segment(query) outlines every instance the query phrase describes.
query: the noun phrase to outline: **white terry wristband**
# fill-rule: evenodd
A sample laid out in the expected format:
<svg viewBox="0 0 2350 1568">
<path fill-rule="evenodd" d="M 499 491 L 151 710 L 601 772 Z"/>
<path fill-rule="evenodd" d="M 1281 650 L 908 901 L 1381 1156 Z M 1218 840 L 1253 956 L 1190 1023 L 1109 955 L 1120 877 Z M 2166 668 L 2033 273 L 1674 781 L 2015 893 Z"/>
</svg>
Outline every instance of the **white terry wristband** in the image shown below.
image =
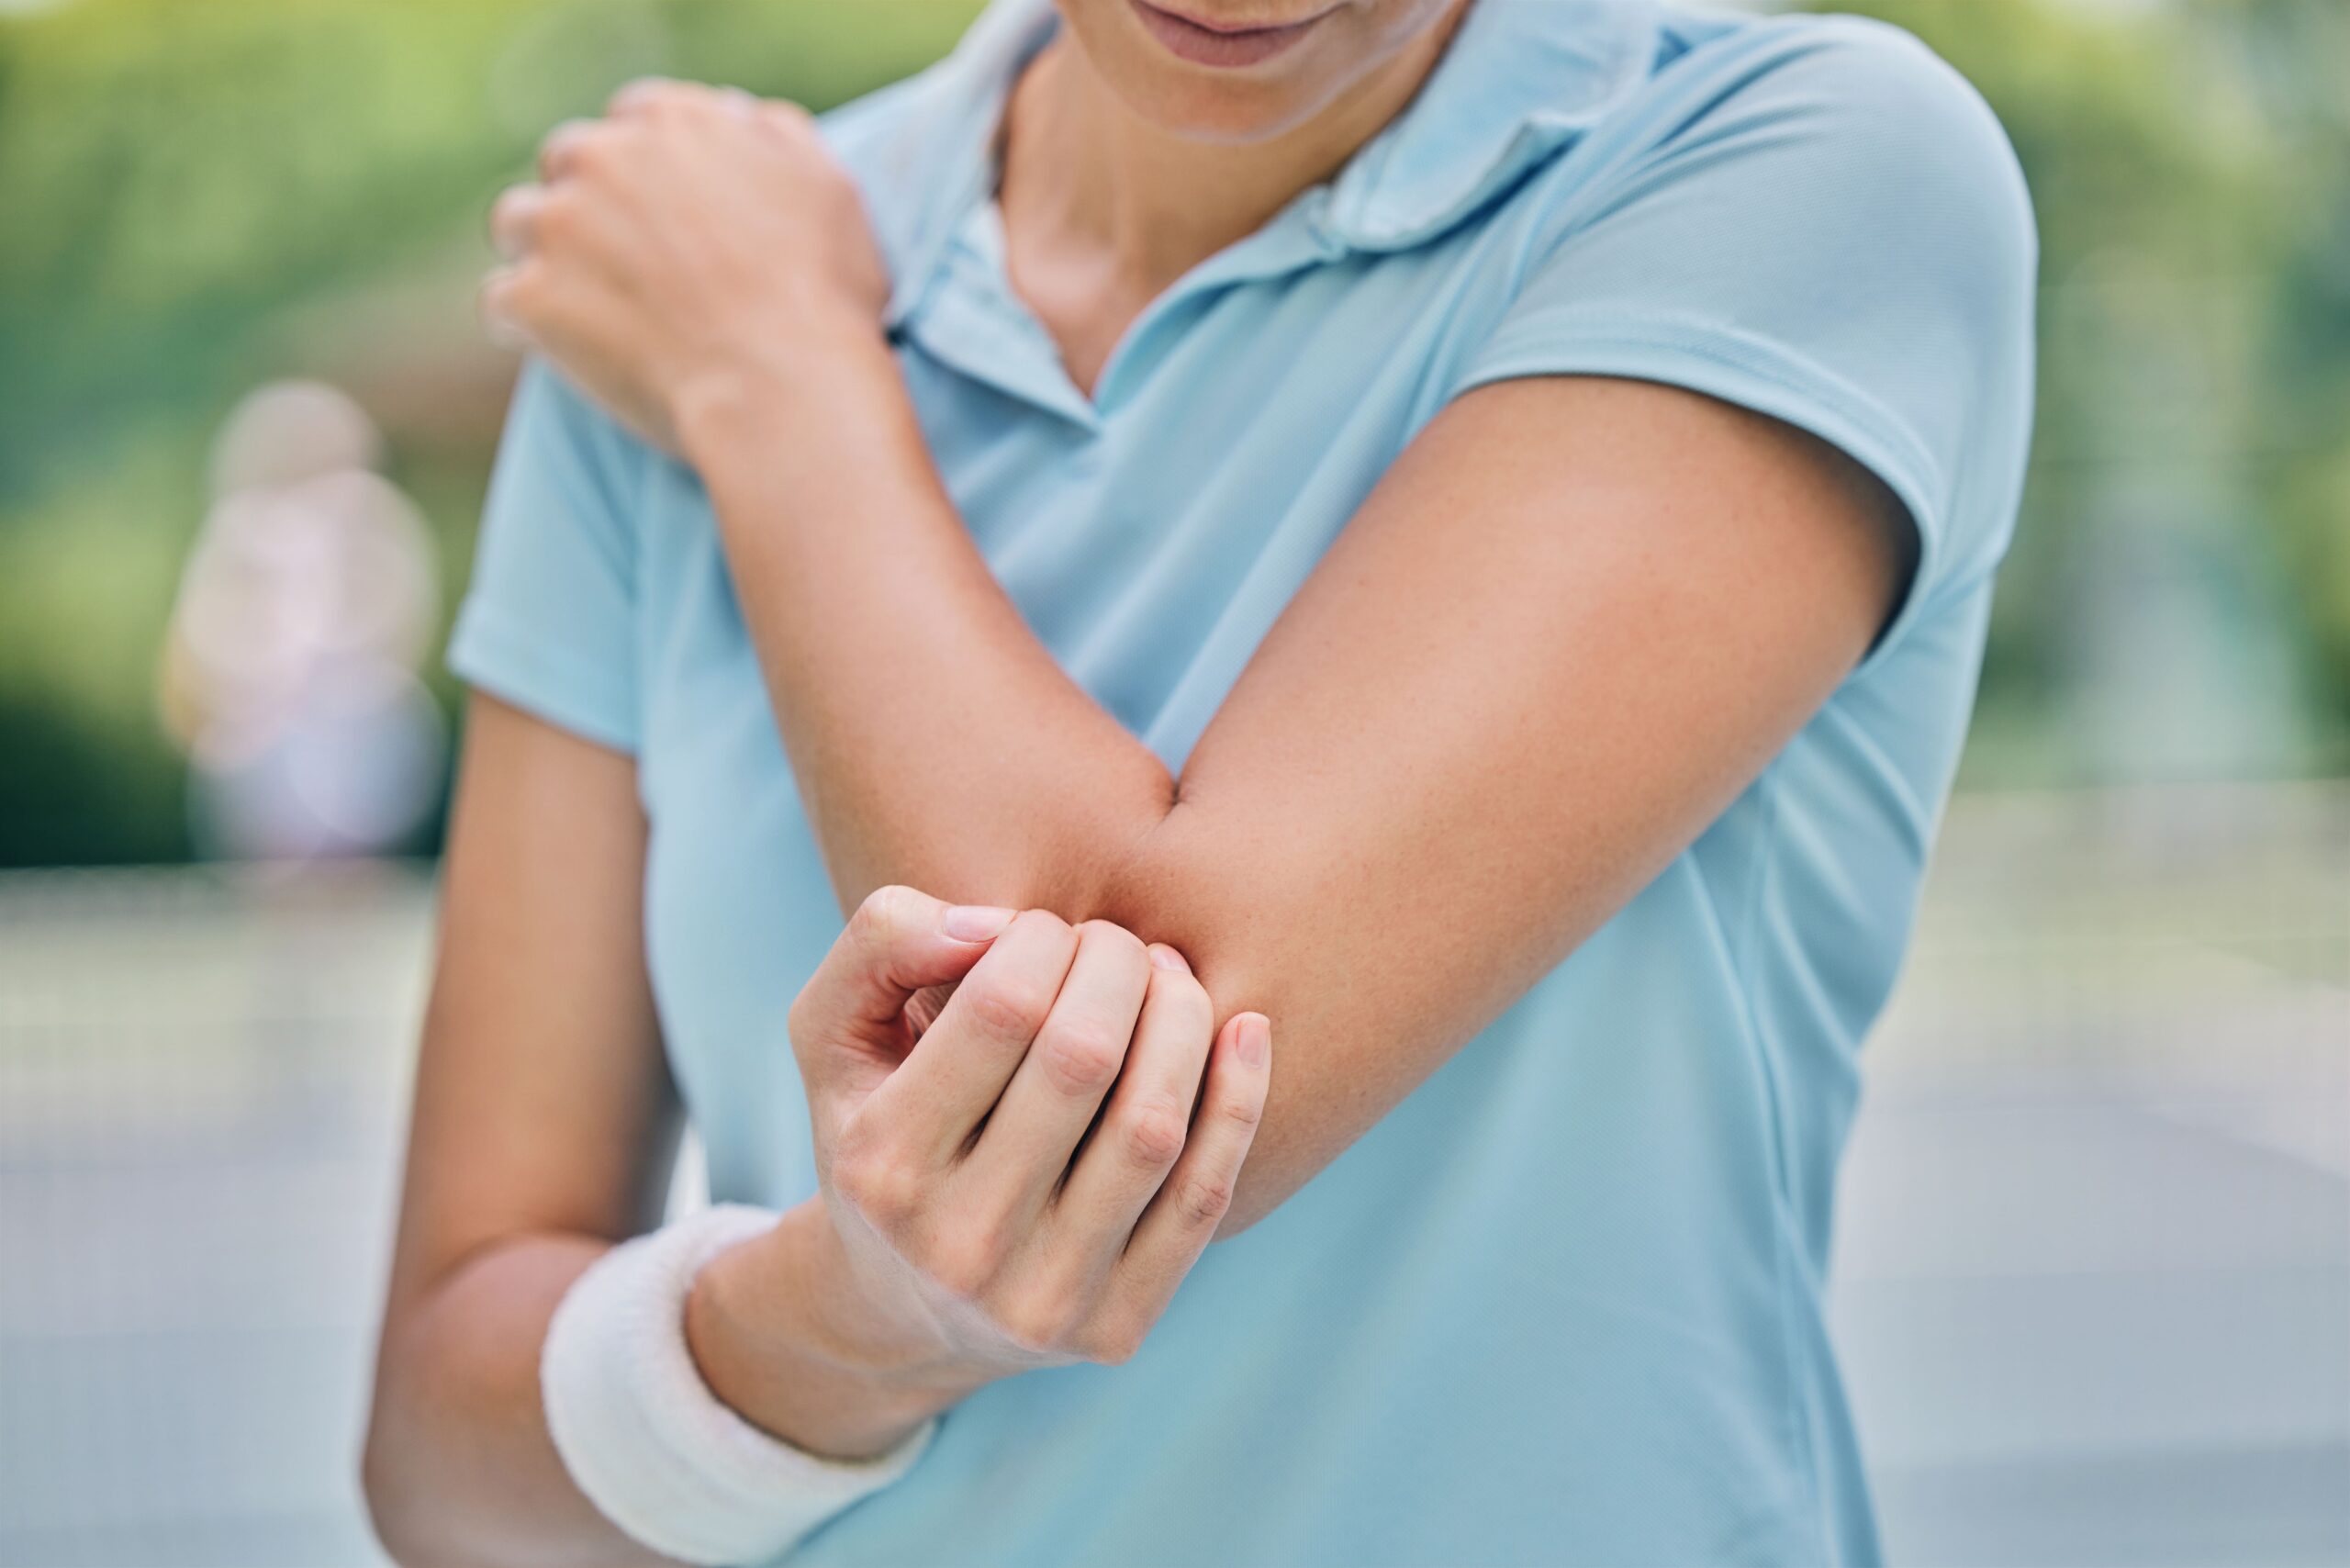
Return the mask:
<svg viewBox="0 0 2350 1568">
<path fill-rule="evenodd" d="M 863 1463 L 828 1461 L 780 1441 L 748 1422 L 712 1394 L 691 1357 L 683 1325 L 686 1298 L 699 1270 L 717 1255 L 774 1226 L 778 1214 L 741 1204 L 707 1209 L 611 1249 L 575 1281 L 551 1319 L 541 1359 L 542 1393 L 550 1435 L 576 1485 L 620 1529 L 654 1551 L 691 1564 L 757 1564 L 780 1555 L 834 1515 L 903 1475 L 916 1462 L 936 1425 L 929 1422 L 886 1455 Z"/>
</svg>

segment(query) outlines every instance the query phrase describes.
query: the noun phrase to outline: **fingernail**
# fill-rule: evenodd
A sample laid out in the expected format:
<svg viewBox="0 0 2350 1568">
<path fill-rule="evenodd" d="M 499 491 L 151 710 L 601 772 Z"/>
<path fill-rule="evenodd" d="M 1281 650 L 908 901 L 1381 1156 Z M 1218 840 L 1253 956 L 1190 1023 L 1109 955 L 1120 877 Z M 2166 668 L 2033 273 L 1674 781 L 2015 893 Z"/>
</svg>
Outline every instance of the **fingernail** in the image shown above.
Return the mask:
<svg viewBox="0 0 2350 1568">
<path fill-rule="evenodd" d="M 1015 917 L 1016 911 L 990 906 L 953 906 L 946 911 L 942 921 L 942 929 L 948 937 L 964 942 L 979 942 L 990 940 L 1002 934 Z"/>
<path fill-rule="evenodd" d="M 1153 964 L 1159 969 L 1181 972 L 1188 972 L 1188 964 L 1180 952 L 1163 944 L 1151 944 L 1147 949 Z"/>
<path fill-rule="evenodd" d="M 1235 1043 L 1237 1053 L 1243 1063 L 1252 1067 L 1262 1067 L 1268 1062 L 1270 1055 L 1270 1023 L 1262 1014 L 1246 1014 L 1239 1017 Z"/>
</svg>

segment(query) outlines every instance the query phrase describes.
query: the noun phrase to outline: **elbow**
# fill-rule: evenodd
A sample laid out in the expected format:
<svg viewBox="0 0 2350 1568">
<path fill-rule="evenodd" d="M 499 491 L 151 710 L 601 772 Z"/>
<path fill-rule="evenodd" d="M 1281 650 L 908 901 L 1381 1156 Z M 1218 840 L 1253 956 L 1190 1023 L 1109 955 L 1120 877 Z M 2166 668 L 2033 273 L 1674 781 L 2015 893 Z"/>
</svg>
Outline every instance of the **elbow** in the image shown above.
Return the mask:
<svg viewBox="0 0 2350 1568">
<path fill-rule="evenodd" d="M 1240 1012 L 1262 1013 L 1272 1025 L 1271 1090 L 1213 1240 L 1227 1240 L 1247 1231 L 1279 1207 L 1302 1183 L 1284 1159 L 1280 1132 L 1291 1118 L 1283 1091 L 1284 1025 L 1294 1016 L 1300 970 L 1316 968 L 1314 951 L 1282 940 L 1283 934 L 1310 925 L 1312 912 L 1295 909 L 1294 879 L 1283 877 L 1269 862 L 1238 856 L 1213 816 L 1176 780 L 1169 778 L 1163 809 L 1082 901 L 1082 915 L 1116 923 L 1147 942 L 1164 942 L 1183 955 L 1212 1002 L 1218 1029 Z"/>
<path fill-rule="evenodd" d="M 429 1545 L 422 1538 L 422 1522 L 426 1510 L 386 1411 L 388 1376 L 380 1378 L 363 1441 L 359 1461 L 360 1491 L 373 1533 L 387 1558 L 406 1568 L 417 1568 L 432 1560 Z"/>
<path fill-rule="evenodd" d="M 446 1498 L 438 1497 L 427 1461 L 429 1438 L 418 1430 L 419 1423 L 411 1404 L 418 1372 L 395 1354 L 392 1328 L 387 1327 L 359 1459 L 359 1486 L 369 1524 L 386 1556 L 403 1568 L 431 1568 L 471 1559 L 448 1539 Z"/>
<path fill-rule="evenodd" d="M 491 1561 L 480 1543 L 452 1536 L 450 1499 L 438 1495 L 412 1439 L 391 1436 L 379 1417 L 371 1422 L 360 1457 L 360 1489 L 369 1524 L 383 1555 L 400 1568 L 455 1568 L 459 1564 L 485 1565 Z"/>
<path fill-rule="evenodd" d="M 362 1448 L 359 1469 L 360 1490 L 370 1527 L 379 1546 L 392 1562 L 411 1567 L 422 1561 L 415 1536 L 415 1510 L 408 1505 L 398 1476 L 399 1469 L 379 1417 L 371 1420 Z"/>
<path fill-rule="evenodd" d="M 394 1492 L 388 1482 L 386 1461 L 375 1438 L 371 1434 L 364 1448 L 360 1467 L 361 1493 L 368 1522 L 375 1540 L 386 1557 L 396 1563 L 413 1564 L 417 1560 L 409 1550 L 407 1519 L 393 1502 Z"/>
</svg>

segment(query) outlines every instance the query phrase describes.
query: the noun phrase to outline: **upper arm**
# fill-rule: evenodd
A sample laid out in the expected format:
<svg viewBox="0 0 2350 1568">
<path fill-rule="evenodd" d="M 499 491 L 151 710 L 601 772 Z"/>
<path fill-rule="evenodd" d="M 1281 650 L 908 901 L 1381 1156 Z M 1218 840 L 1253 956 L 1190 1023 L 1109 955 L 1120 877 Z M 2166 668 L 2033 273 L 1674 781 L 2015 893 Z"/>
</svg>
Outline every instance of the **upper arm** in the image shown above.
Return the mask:
<svg viewBox="0 0 2350 1568">
<path fill-rule="evenodd" d="M 1705 108 L 1595 178 L 1572 182 L 1544 207 L 1506 307 L 1450 383 L 1453 393 L 1517 376 L 1573 375 L 1628 377 L 1689 388 L 1810 431 L 1873 473 L 1897 498 L 1919 554 L 1901 602 L 1905 622 L 1990 570 L 2007 545 L 2031 426 L 2037 245 L 2031 203 L 2011 149 L 1991 111 L 1964 80 L 1907 33 L 1852 18 L 1804 17 L 1761 28 L 1749 55 L 1730 54 L 1690 89 Z"/>
<path fill-rule="evenodd" d="M 631 760 L 487 698 L 474 702 L 443 880 L 438 957 L 419 1061 L 390 1310 L 392 1317 L 482 1248 L 521 1235 L 555 1233 L 616 1240 L 640 1230 L 656 1207 L 677 1124 L 644 965 L 640 907 L 645 834 Z"/>
<path fill-rule="evenodd" d="M 1222 1011 L 1258 1007 L 1275 1022 L 1273 1096 L 1236 1207 L 1242 1224 L 1260 1216 L 1328 1161 L 1627 901 L 1736 796 L 1853 667 L 1898 588 L 1907 545 L 1883 487 L 1830 448 L 1784 424 L 1670 387 L 1563 377 L 1514 382 L 1471 393 L 1438 419 L 1384 480 L 1279 622 L 1191 756 L 1180 800 L 1111 897 L 1111 915 L 1187 950 Z"/>
<path fill-rule="evenodd" d="M 2031 230 L 2004 142 L 1970 91 L 1912 43 L 1868 34 L 1863 50 L 1796 60 L 1765 93 L 1732 97 L 1564 217 L 1443 409 L 1393 467 L 1275 626 L 1184 766 L 1179 804 L 1120 875 L 1109 913 L 1187 950 L 1222 1008 L 1261 1007 L 1275 1022 L 1274 1095 L 1236 1209 L 1245 1224 L 1284 1198 L 1624 904 L 1751 782 L 1878 643 L 1887 646 L 1950 586 L 1987 572 L 2006 540 L 2029 400 Z"/>
<path fill-rule="evenodd" d="M 481 692 L 472 703 L 444 876 L 439 956 L 418 1075 L 394 1305 L 482 1246 L 512 1233 L 552 1230 L 613 1238 L 636 1229 L 675 1127 L 646 971 L 641 911 L 646 830 L 636 783 L 636 504 L 643 452 L 543 364 L 526 365 L 500 446 L 469 591 L 451 645 L 451 665 Z"/>
<path fill-rule="evenodd" d="M 526 363 L 516 389 L 492 479 L 470 587 L 453 633 L 448 662 L 468 682 L 577 735 L 621 752 L 634 752 L 639 732 L 637 618 L 639 499 L 650 454 L 543 363 Z"/>
</svg>

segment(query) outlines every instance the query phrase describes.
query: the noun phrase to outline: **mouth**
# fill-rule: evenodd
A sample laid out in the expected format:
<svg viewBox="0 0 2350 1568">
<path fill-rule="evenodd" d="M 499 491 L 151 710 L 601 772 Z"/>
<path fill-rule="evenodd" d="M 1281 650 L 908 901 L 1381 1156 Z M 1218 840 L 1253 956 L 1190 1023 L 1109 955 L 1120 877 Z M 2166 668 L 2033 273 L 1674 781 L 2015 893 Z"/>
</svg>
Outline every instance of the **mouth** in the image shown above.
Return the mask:
<svg viewBox="0 0 2350 1568">
<path fill-rule="evenodd" d="M 1228 69 L 1243 68 L 1270 60 L 1296 45 L 1337 7 L 1329 7 L 1299 22 L 1270 26 L 1232 27 L 1200 20 L 1142 0 L 1129 0 L 1129 4 L 1147 30 L 1168 50 L 1189 62 Z"/>
</svg>

